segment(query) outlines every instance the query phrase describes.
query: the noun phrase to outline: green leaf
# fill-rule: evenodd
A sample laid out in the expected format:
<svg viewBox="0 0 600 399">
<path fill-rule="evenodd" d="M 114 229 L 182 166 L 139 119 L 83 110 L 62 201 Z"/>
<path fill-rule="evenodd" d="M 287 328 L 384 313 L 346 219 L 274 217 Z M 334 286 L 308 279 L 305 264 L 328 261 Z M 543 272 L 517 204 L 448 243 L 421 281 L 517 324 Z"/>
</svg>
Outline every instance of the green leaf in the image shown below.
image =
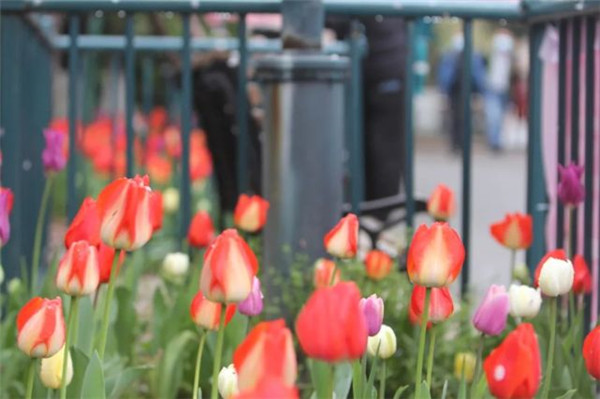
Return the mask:
<svg viewBox="0 0 600 399">
<path fill-rule="evenodd" d="M 106 383 L 107 391 L 111 393 L 109 393 L 108 398 L 119 398 L 127 388 L 131 386 L 134 382 L 142 377 L 152 367 L 144 366 L 134 367 L 129 368 L 118 374 L 107 378 Z"/>
<path fill-rule="evenodd" d="M 192 352 L 190 344 L 196 341 L 197 335 L 191 331 L 187 330 L 182 332 L 170 341 L 166 347 L 156 370 L 156 396 L 165 399 L 174 397 L 182 379 L 184 358 Z"/>
<path fill-rule="evenodd" d="M 429 386 L 428 386 L 426 381 L 423 381 L 422 384 L 422 388 L 423 398 L 421 399 L 431 399 L 430 390 Z"/>
<path fill-rule="evenodd" d="M 100 359 L 97 351 L 95 351 L 86 369 L 83 381 L 81 393 L 81 398 L 91 398 L 98 399 L 105 398 L 105 393 L 104 376 L 102 367 L 102 363 Z"/>
<path fill-rule="evenodd" d="M 406 385 L 399 387 L 394 394 L 393 399 L 400 399 L 402 394 L 409 388 L 409 385 Z"/>
<path fill-rule="evenodd" d="M 346 399 L 349 393 L 352 380 L 352 367 L 350 363 L 344 362 L 334 366 L 334 391 L 336 399 Z"/>
<path fill-rule="evenodd" d="M 67 397 L 72 398 L 77 398 L 81 397 L 81 392 L 83 384 L 86 369 L 87 369 L 90 360 L 88 356 L 79 348 L 76 347 L 71 350 L 71 357 L 73 364 L 73 378 L 67 388 Z"/>
<path fill-rule="evenodd" d="M 374 389 L 375 389 L 374 385 L 374 381 L 378 365 L 379 356 L 375 356 L 372 361 L 371 368 L 368 379 L 363 391 L 364 395 L 365 396 Z M 378 347 L 377 351 L 378 353 L 379 349 Z"/>
<path fill-rule="evenodd" d="M 464 377 L 464 372 L 463 374 L 460 381 L 458 396 L 458 399 L 467 399 L 467 386 L 466 381 Z M 476 395 L 473 396 L 477 397 Z"/>
<path fill-rule="evenodd" d="M 569 399 L 573 397 L 577 391 L 577 389 L 571 389 L 562 395 L 556 398 L 557 399 Z"/>
<path fill-rule="evenodd" d="M 93 335 L 94 323 L 94 312 L 90 296 L 86 296 L 79 299 L 78 326 L 77 342 L 76 347 L 82 351 L 87 357 L 91 356 L 91 352 L 93 347 L 93 341 L 94 333 Z"/>
<path fill-rule="evenodd" d="M 311 359 L 309 364 L 311 375 L 312 381 L 316 391 L 316 395 L 318 399 L 325 399 L 330 397 L 332 392 L 332 377 L 333 379 L 332 370 L 332 365 L 328 364 L 328 363 L 313 359 Z"/>
<path fill-rule="evenodd" d="M 132 292 L 129 288 L 123 287 L 117 287 L 116 291 L 117 305 L 117 317 L 114 326 L 114 331 L 116 335 L 117 348 L 120 354 L 132 360 L 133 349 L 135 346 L 135 340 L 137 329 L 137 317 L 134 305 L 134 300 Z"/>
</svg>

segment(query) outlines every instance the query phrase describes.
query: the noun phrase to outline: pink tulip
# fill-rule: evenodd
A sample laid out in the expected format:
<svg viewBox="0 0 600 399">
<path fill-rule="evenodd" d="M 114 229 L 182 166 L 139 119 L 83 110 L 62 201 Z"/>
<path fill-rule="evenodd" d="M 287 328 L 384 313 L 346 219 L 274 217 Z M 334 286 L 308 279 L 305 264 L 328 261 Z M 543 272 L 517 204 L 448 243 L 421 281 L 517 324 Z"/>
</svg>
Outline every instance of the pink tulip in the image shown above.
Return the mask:
<svg viewBox="0 0 600 399">
<path fill-rule="evenodd" d="M 42 153 L 42 159 L 45 171 L 48 172 L 60 172 L 66 166 L 67 158 L 65 150 L 65 137 L 64 133 L 57 130 L 47 129 L 43 132 L 46 142 L 46 146 Z"/>
<path fill-rule="evenodd" d="M 474 315 L 472 321 L 475 327 L 481 332 L 488 335 L 498 335 L 503 331 L 506 325 L 507 317 L 510 307 L 509 297 L 505 287 L 497 285 L 491 285 L 486 295 Z"/>
<path fill-rule="evenodd" d="M 581 166 L 572 163 L 568 166 L 564 167 L 561 165 L 558 166 L 560 175 L 560 182 L 558 186 L 558 199 L 565 205 L 577 206 L 579 204 L 585 199 L 585 188 L 581 182 L 581 180 L 584 170 Z"/>
<path fill-rule="evenodd" d="M 0 187 L 0 248 L 7 243 L 10 237 L 10 214 L 12 210 L 13 198 L 13 194 L 11 190 L 7 188 Z"/>
<path fill-rule="evenodd" d="M 251 291 L 248 297 L 243 301 L 238 304 L 238 309 L 240 313 L 249 316 L 254 316 L 258 315 L 262 312 L 263 308 L 263 293 L 262 295 L 260 280 L 256 277 L 254 277 Z"/>
<path fill-rule="evenodd" d="M 365 316 L 369 336 L 374 336 L 380 331 L 383 321 L 384 308 L 384 304 L 383 299 L 374 294 L 366 298 L 362 298 L 359 303 L 361 310 Z"/>
</svg>

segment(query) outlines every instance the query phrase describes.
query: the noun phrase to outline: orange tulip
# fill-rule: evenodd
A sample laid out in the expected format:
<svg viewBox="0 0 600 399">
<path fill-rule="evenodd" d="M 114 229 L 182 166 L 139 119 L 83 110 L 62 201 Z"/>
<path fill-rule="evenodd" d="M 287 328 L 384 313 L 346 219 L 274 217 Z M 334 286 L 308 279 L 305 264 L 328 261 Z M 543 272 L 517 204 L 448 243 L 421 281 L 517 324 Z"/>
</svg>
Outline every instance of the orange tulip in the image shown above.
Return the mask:
<svg viewBox="0 0 600 399">
<path fill-rule="evenodd" d="M 266 399 L 299 399 L 298 388 L 287 386 L 279 378 L 269 376 L 261 380 L 260 380 L 254 389 L 248 391 L 244 391 L 235 396 L 234 399 L 259 399 L 257 398 Z"/>
<path fill-rule="evenodd" d="M 21 351 L 31 357 L 50 357 L 55 354 L 64 346 L 65 340 L 65 326 L 62 308 L 62 301 L 59 296 L 52 300 L 39 297 L 34 297 L 20 310 L 17 316 L 17 345 Z"/>
<path fill-rule="evenodd" d="M 181 132 L 179 128 L 175 126 L 170 126 L 164 130 L 164 138 L 166 150 L 167 153 L 170 157 L 178 159 L 181 157 L 182 150 L 181 141 Z"/>
<path fill-rule="evenodd" d="M 82 296 L 91 294 L 97 289 L 99 282 L 99 267 L 97 249 L 86 241 L 77 241 L 71 245 L 60 261 L 58 268 L 56 279 L 56 285 L 58 289 L 72 296 Z"/>
<path fill-rule="evenodd" d="M 211 244 L 214 238 L 215 233 L 213 224 L 209 213 L 205 211 L 198 211 L 191 221 L 188 232 L 188 241 L 191 246 L 198 248 L 204 248 Z"/>
<path fill-rule="evenodd" d="M 240 237 L 235 229 L 229 229 L 220 234 L 206 252 L 200 280 L 200 289 L 208 299 L 218 302 L 237 303 L 246 299 L 251 291 L 253 278 L 258 270 L 258 262 L 255 255 L 245 241 Z"/>
<path fill-rule="evenodd" d="M 453 191 L 445 185 L 439 184 L 434 190 L 427 202 L 427 210 L 431 217 L 438 221 L 445 221 L 452 217 L 455 211 L 455 203 Z"/>
<path fill-rule="evenodd" d="M 573 260 L 574 274 L 574 280 L 573 284 L 572 289 L 575 294 L 586 294 L 592 292 L 592 277 L 590 273 L 589 269 L 584 257 L 578 254 L 574 256 Z"/>
<path fill-rule="evenodd" d="M 553 258 L 563 260 L 567 260 L 566 252 L 562 249 L 556 249 L 546 253 L 542 259 L 538 263 L 534 275 L 534 288 L 539 286 L 538 280 L 541 273 L 542 267 L 546 262 L 549 258 Z"/>
<path fill-rule="evenodd" d="M 118 178 L 103 189 L 98 197 L 97 204 L 101 225 L 100 231 L 101 238 L 106 244 L 115 248 L 130 251 L 141 247 L 148 242 L 154 229 L 155 221 L 152 210 L 151 197 L 152 192 L 148 184 L 148 176 L 141 177 L 137 176 L 133 178 Z"/>
<path fill-rule="evenodd" d="M 507 214 L 504 220 L 493 224 L 490 227 L 490 231 L 493 237 L 502 245 L 513 250 L 522 249 L 526 249 L 532 244 L 533 236 L 532 217 L 529 215 L 518 213 Z"/>
<path fill-rule="evenodd" d="M 196 181 L 204 179 L 208 177 L 212 174 L 212 157 L 210 152 L 206 145 L 206 140 L 202 131 L 194 130 L 190 135 L 190 177 L 192 181 Z"/>
<path fill-rule="evenodd" d="M 454 310 L 453 301 L 450 291 L 446 286 L 441 288 L 432 288 L 430 292 L 430 299 L 428 319 L 428 327 L 430 327 L 432 323 L 438 323 L 447 319 L 452 315 Z M 409 318 L 412 324 L 416 325 L 420 325 L 425 303 L 425 287 L 417 285 L 414 285 L 409 308 Z"/>
<path fill-rule="evenodd" d="M 328 253 L 339 258 L 352 258 L 356 255 L 357 249 L 359 224 L 357 216 L 350 213 L 341 219 L 334 228 L 327 233 L 324 238 L 324 245 Z"/>
<path fill-rule="evenodd" d="M 384 252 L 379 250 L 372 250 L 367 253 L 365 260 L 365 265 L 366 275 L 370 278 L 376 280 L 380 280 L 388 276 L 392 270 L 393 262 L 392 258 Z"/>
<path fill-rule="evenodd" d="M 93 198 L 87 196 L 84 200 L 80 208 L 75 216 L 66 232 L 64 240 L 65 248 L 69 248 L 73 242 L 83 240 L 87 241 L 92 245 L 100 245 L 100 222 L 96 202 Z"/>
<path fill-rule="evenodd" d="M 591 376 L 597 380 L 600 380 L 600 326 L 597 326 L 587 335 L 584 341 L 583 346 L 582 354 L 584 359 L 586 368 L 588 372 Z"/>
<path fill-rule="evenodd" d="M 315 262 L 314 267 L 314 276 L 313 280 L 316 288 L 323 288 L 328 286 L 337 284 L 340 280 L 341 272 L 340 270 L 336 268 L 335 262 L 331 260 L 324 258 L 320 258 Z M 335 275 L 332 282 L 332 275 L 335 270 Z"/>
<path fill-rule="evenodd" d="M 190 308 L 190 315 L 195 324 L 209 330 L 218 330 L 219 326 L 222 308 L 222 303 L 213 302 L 205 298 L 200 290 L 193 299 Z M 226 312 L 225 319 L 225 325 L 227 325 L 234 315 L 236 310 L 236 305 L 227 305 L 225 311 Z"/>
<path fill-rule="evenodd" d="M 341 282 L 334 286 L 318 289 L 312 294 L 298 315 L 296 326 L 296 332 L 300 345 L 305 353 L 310 357 L 329 362 L 347 361 L 360 358 L 365 353 L 368 334 L 365 316 L 360 307 L 360 291 L 354 282 Z"/>
<path fill-rule="evenodd" d="M 416 284 L 428 287 L 442 287 L 451 284 L 456 278 L 460 272 L 465 258 L 465 251 L 461 239 L 455 230 L 445 223 L 436 222 L 430 228 L 422 224 L 415 233 L 408 251 L 407 264 L 407 271 L 411 281 Z"/>
<path fill-rule="evenodd" d="M 148 156 L 146 164 L 146 168 L 150 177 L 150 180 L 154 183 L 161 185 L 167 184 L 170 180 L 172 172 L 172 165 L 170 161 L 162 156 L 156 154 L 152 154 Z"/>
<path fill-rule="evenodd" d="M 263 228 L 267 219 L 267 213 L 269 206 L 269 202 L 257 195 L 249 196 L 245 194 L 241 194 L 236 205 L 234 212 L 234 224 L 240 229 L 252 233 L 256 232 Z"/>
<path fill-rule="evenodd" d="M 286 327 L 283 319 L 261 322 L 252 330 L 236 350 L 233 356 L 233 363 L 238 375 L 238 385 L 241 392 L 255 389 L 262 379 L 269 376 L 278 378 L 286 386 L 293 387 L 297 376 L 297 366 L 292 334 L 290 330 Z"/>
<path fill-rule="evenodd" d="M 161 106 L 157 106 L 152 109 L 148 115 L 148 124 L 151 131 L 161 131 L 167 123 L 168 119 L 168 114 L 165 108 Z"/>
</svg>

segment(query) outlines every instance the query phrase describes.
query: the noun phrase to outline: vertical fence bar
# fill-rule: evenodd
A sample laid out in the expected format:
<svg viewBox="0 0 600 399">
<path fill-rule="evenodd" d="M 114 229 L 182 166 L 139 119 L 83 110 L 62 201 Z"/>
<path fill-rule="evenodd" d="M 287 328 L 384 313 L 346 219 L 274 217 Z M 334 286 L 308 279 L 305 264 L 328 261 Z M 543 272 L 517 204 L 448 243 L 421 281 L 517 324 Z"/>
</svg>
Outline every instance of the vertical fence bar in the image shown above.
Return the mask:
<svg viewBox="0 0 600 399">
<path fill-rule="evenodd" d="M 181 195 L 181 223 L 180 238 L 183 240 L 186 236 L 190 219 L 190 200 L 191 196 L 190 189 L 190 167 L 189 163 L 190 157 L 190 138 L 192 111 L 191 112 L 192 100 L 192 81 L 190 31 L 190 14 L 182 14 L 183 27 L 182 68 L 182 81 L 183 85 L 181 106 L 182 112 L 181 136 L 182 146 L 182 156 Z"/>
<path fill-rule="evenodd" d="M 414 225 L 415 202 L 414 201 L 414 142 L 413 119 L 413 81 L 412 76 L 414 57 L 412 45 L 413 41 L 414 25 L 414 21 L 406 21 L 407 31 L 407 43 L 405 59 L 406 59 L 404 82 L 404 115 L 405 163 L 405 180 L 406 202 L 406 220 L 408 229 L 412 232 Z"/>
<path fill-rule="evenodd" d="M 154 91 L 154 65 L 153 60 L 151 56 L 144 56 L 142 63 L 142 69 L 143 83 L 142 87 L 143 105 L 143 110 L 146 115 L 148 115 L 152 108 L 153 103 Z"/>
<path fill-rule="evenodd" d="M 546 204 L 545 191 L 543 179 L 543 171 L 541 141 L 541 124 L 542 80 L 542 64 L 538 55 L 544 32 L 544 23 L 530 24 L 529 37 L 529 60 L 530 64 L 529 79 L 529 113 L 527 182 L 527 212 L 533 217 L 533 245 L 528 249 L 526 262 L 530 268 L 534 267 L 543 255 L 544 247 L 544 229 Z"/>
<path fill-rule="evenodd" d="M 70 155 L 68 160 L 67 183 L 67 217 L 69 222 L 73 219 L 77 211 L 77 207 L 78 203 L 77 198 L 76 181 L 77 159 L 76 154 L 77 116 L 77 103 L 78 63 L 79 63 L 78 56 L 77 38 L 79 34 L 80 26 L 79 16 L 72 13 L 69 17 L 69 30 L 70 40 L 68 69 L 69 75 L 69 84 L 68 88 L 69 96 L 68 108 L 69 130 L 69 143 Z"/>
<path fill-rule="evenodd" d="M 559 54 L 558 111 L 558 118 L 557 161 L 559 165 L 565 165 L 565 151 L 564 147 L 566 142 L 566 112 L 567 108 L 566 93 L 567 59 L 568 33 L 568 21 L 564 19 L 560 21 L 559 32 Z M 564 248 L 564 207 L 561 201 L 556 201 L 557 213 L 556 228 L 556 248 Z M 556 169 L 557 177 L 557 182 L 559 179 L 559 173 Z"/>
<path fill-rule="evenodd" d="M 248 135 L 247 94 L 247 72 L 248 54 L 246 28 L 246 14 L 242 12 L 239 16 L 238 32 L 239 54 L 238 79 L 237 102 L 236 116 L 237 122 L 237 174 L 238 192 L 242 193 L 248 190 L 249 186 L 248 163 L 249 139 Z"/>
<path fill-rule="evenodd" d="M 464 125 L 463 129 L 462 168 L 462 237 L 466 252 L 465 260 L 461 276 L 461 292 L 463 295 L 467 292 L 469 282 L 470 248 L 471 177 L 472 123 L 471 101 L 472 83 L 472 52 L 473 48 L 472 35 L 472 21 L 469 19 L 464 19 L 463 23 L 464 45 L 463 55 L 462 86 L 462 108 Z"/>
<path fill-rule="evenodd" d="M 351 111 L 350 142 L 351 200 L 351 208 L 353 213 L 359 214 L 360 210 L 360 205 L 364 198 L 365 189 L 364 164 L 364 144 L 362 110 L 362 83 L 361 46 L 363 38 L 363 28 L 358 20 L 352 20 L 351 25 L 351 66 L 352 70 L 351 79 L 351 83 L 352 91 L 350 100 L 351 102 L 350 113 Z"/>
<path fill-rule="evenodd" d="M 126 175 L 132 178 L 134 171 L 134 151 L 133 153 L 134 143 L 133 116 L 134 110 L 135 88 L 135 56 L 133 43 L 134 35 L 134 13 L 127 13 L 126 18 L 126 26 L 125 30 L 126 36 L 125 59 L 125 69 L 126 91 L 125 101 L 126 121 Z"/>
<path fill-rule="evenodd" d="M 572 89 L 571 94 L 571 143 L 570 154 L 571 162 L 579 163 L 580 124 L 580 64 L 581 42 L 581 32 L 582 18 L 578 17 L 573 20 L 572 55 L 572 81 L 571 85 Z M 571 213 L 572 221 L 569 221 L 570 230 L 569 245 L 569 252 L 572 256 L 577 252 L 578 230 L 578 223 L 579 207 L 573 207 Z"/>
</svg>

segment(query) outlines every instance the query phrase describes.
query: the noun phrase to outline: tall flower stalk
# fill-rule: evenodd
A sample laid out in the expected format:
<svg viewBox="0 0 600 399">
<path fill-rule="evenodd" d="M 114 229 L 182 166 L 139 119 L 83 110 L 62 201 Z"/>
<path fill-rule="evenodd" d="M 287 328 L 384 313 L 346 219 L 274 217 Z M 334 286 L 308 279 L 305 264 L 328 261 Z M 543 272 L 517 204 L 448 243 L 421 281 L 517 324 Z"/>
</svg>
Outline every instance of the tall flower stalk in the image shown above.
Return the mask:
<svg viewBox="0 0 600 399">
<path fill-rule="evenodd" d="M 548 348 L 547 362 L 546 367 L 544 374 L 544 380 L 540 397 L 543 399 L 547 399 L 551 385 L 555 346 L 556 332 L 557 299 L 558 298 L 554 297 L 549 299 L 550 301 L 550 336 Z"/>
<path fill-rule="evenodd" d="M 75 329 L 74 327 L 77 323 L 79 298 L 76 296 L 72 296 L 71 299 L 70 307 L 67 324 L 67 328 L 65 342 L 65 347 L 63 360 L 62 375 L 61 373 L 62 379 L 60 389 L 60 399 L 66 399 L 67 380 L 68 380 L 67 374 L 67 370 L 68 360 L 72 336 Z"/>
<path fill-rule="evenodd" d="M 224 340 L 225 321 L 226 313 L 225 311 L 222 311 L 220 315 L 220 319 L 214 360 L 213 367 L 212 382 L 211 395 L 211 399 L 218 399 L 218 377 L 221 366 L 222 355 Z"/>
<path fill-rule="evenodd" d="M 428 319 L 429 312 L 430 294 L 430 288 L 426 287 L 425 292 L 425 298 L 424 309 L 421 318 L 419 346 L 417 363 L 415 375 L 415 398 L 421 398 L 422 372 L 423 368 L 424 354 L 425 348 L 426 334 Z"/>
<path fill-rule="evenodd" d="M 207 333 L 202 331 L 200 339 L 195 367 L 194 379 L 193 392 L 193 399 L 198 399 L 199 383 L 199 379 L 201 367 L 202 356 L 205 342 Z M 214 379 L 212 384 L 215 384 Z M 224 313 L 226 312 L 221 312 Z"/>
<path fill-rule="evenodd" d="M 43 225 L 46 215 L 52 184 L 54 179 L 53 175 L 49 175 L 46 180 L 37 219 L 34 241 L 32 260 L 30 286 L 30 292 L 35 295 L 38 285 L 39 267 L 42 243 Z"/>
</svg>

